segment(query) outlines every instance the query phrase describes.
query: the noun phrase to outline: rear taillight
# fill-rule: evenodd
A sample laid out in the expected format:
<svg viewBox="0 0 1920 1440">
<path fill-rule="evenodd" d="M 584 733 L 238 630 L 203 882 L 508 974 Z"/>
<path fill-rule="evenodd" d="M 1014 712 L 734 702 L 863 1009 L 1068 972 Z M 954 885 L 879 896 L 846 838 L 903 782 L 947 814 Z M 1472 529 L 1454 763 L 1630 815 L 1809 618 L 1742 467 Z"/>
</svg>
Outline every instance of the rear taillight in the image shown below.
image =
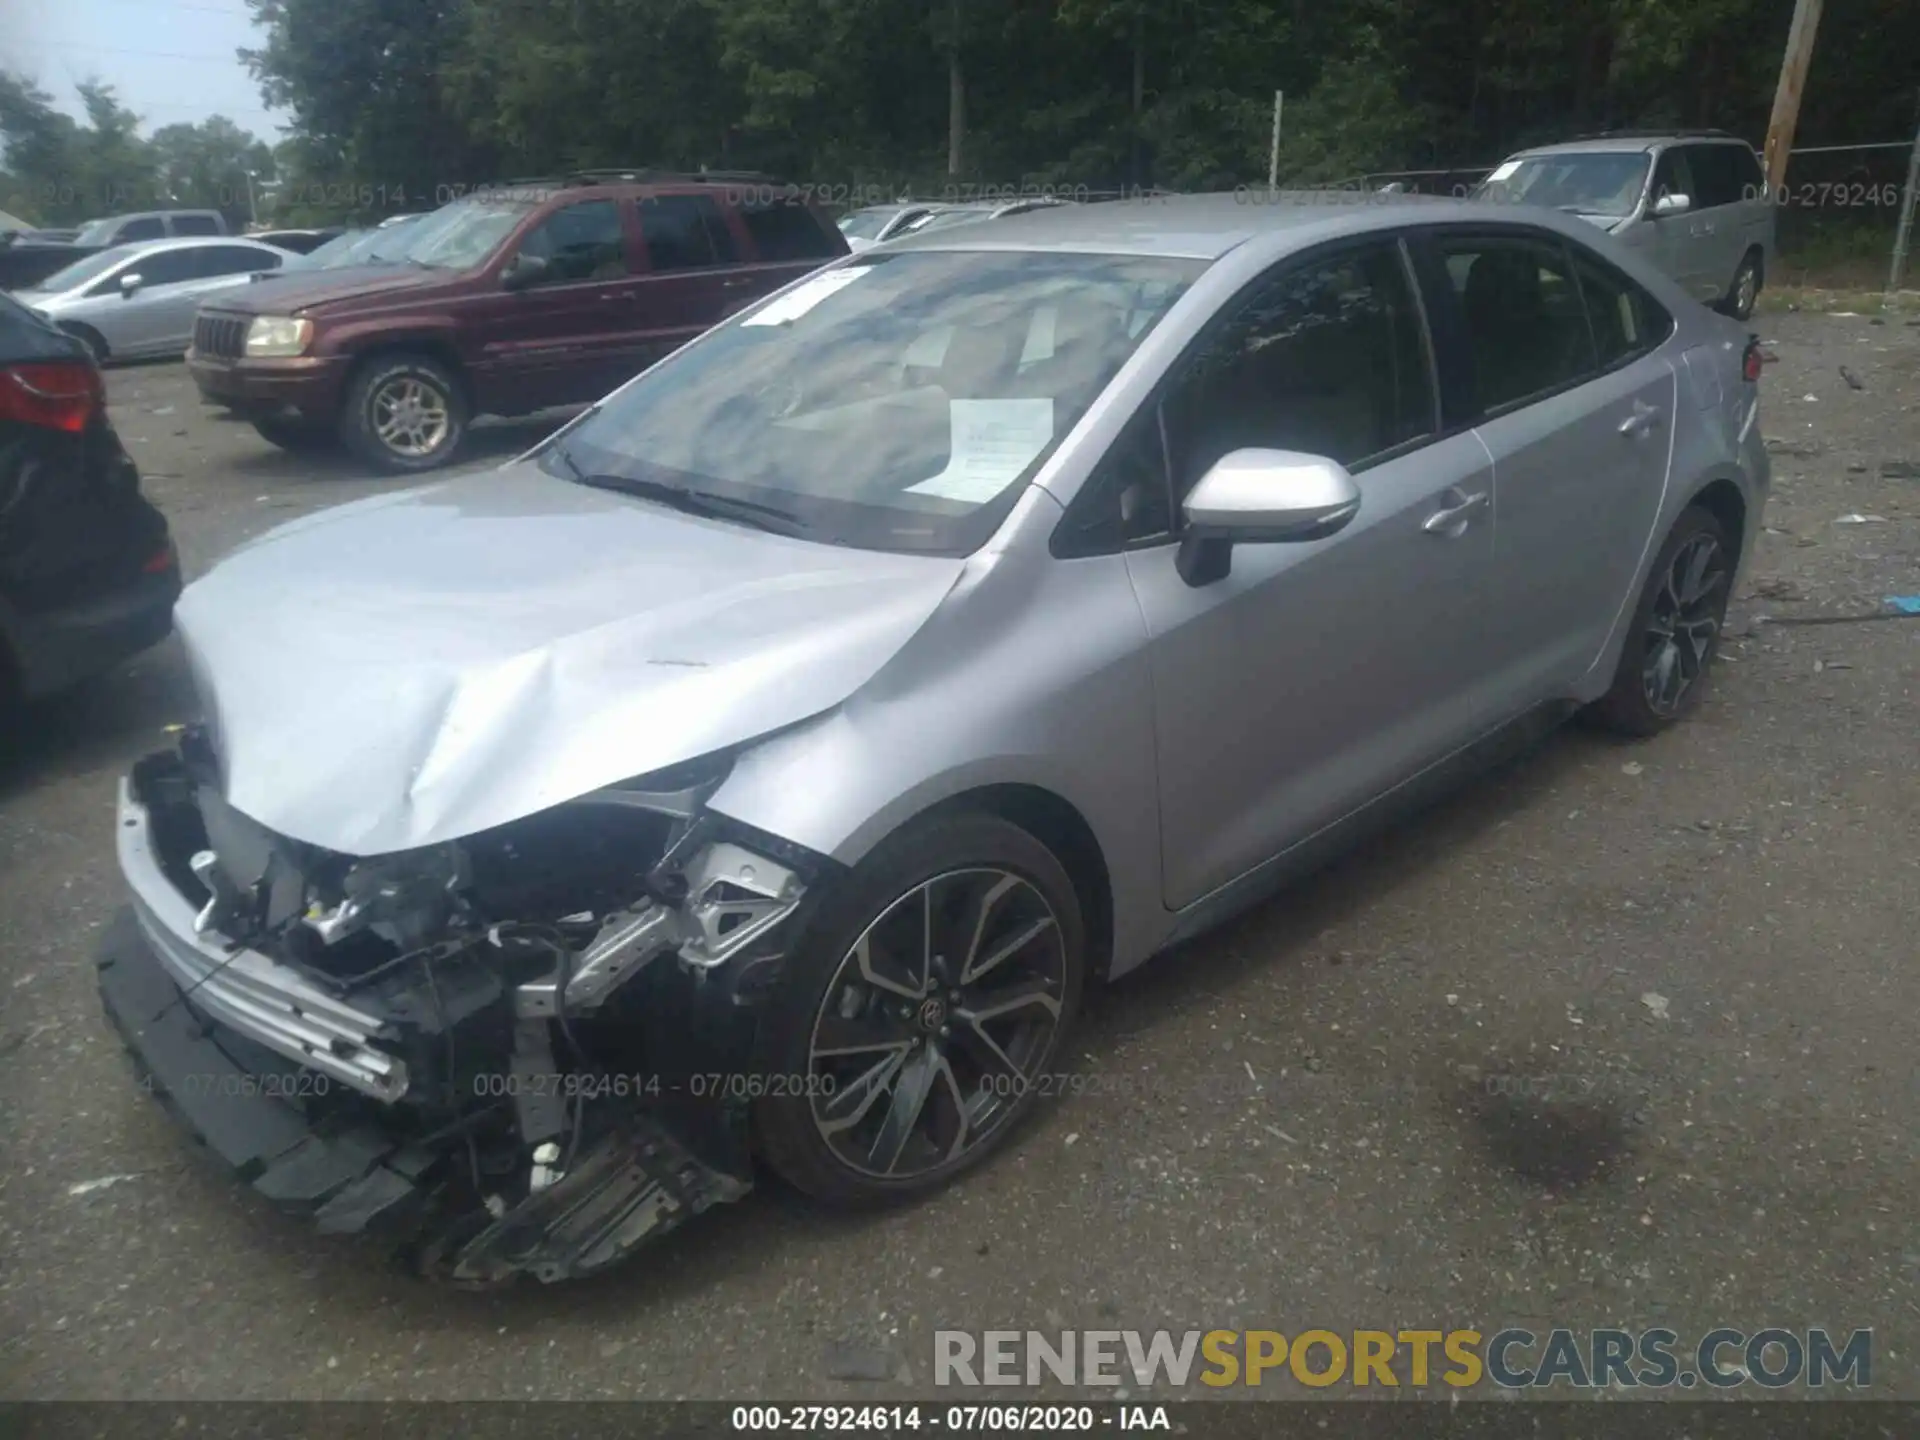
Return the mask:
<svg viewBox="0 0 1920 1440">
<path fill-rule="evenodd" d="M 0 419 L 73 433 L 81 433 L 105 400 L 100 374 L 92 364 L 83 362 L 45 362 L 21 364 L 0 368 Z"/>
<path fill-rule="evenodd" d="M 1764 363 L 1759 336 L 1750 336 L 1743 357 L 1743 379 L 1749 383 L 1757 383 L 1761 377 Z"/>
</svg>

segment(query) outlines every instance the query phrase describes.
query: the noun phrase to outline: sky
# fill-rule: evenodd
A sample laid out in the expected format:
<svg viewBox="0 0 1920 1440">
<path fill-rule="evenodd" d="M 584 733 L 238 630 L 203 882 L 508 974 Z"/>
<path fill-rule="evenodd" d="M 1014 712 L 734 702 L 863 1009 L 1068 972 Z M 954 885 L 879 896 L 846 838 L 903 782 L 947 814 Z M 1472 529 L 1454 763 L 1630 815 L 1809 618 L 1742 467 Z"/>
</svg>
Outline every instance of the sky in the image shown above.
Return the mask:
<svg viewBox="0 0 1920 1440">
<path fill-rule="evenodd" d="M 285 115 L 264 111 L 258 87 L 235 53 L 240 46 L 257 46 L 263 41 L 243 0 L 0 0 L 0 66 L 29 78 L 54 97 L 56 107 L 78 118 L 83 114 L 74 84 L 92 77 L 111 83 L 123 104 L 143 118 L 142 134 L 175 122 L 196 122 L 220 113 L 270 143 L 281 138 L 279 126 Z"/>
</svg>

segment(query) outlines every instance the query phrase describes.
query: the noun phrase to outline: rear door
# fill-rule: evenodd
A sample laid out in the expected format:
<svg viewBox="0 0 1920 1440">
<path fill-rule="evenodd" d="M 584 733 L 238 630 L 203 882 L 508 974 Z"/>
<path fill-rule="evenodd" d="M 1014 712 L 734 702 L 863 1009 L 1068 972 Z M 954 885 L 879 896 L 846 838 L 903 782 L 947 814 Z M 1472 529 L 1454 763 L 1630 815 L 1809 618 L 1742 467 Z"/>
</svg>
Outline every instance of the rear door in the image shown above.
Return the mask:
<svg viewBox="0 0 1920 1440">
<path fill-rule="evenodd" d="M 650 193 L 636 202 L 646 266 L 635 291 L 635 322 L 640 350 L 635 371 L 657 361 L 719 322 L 755 282 L 741 271 L 741 244 L 713 192 Z"/>
<path fill-rule="evenodd" d="M 1738 149 L 1727 143 L 1707 143 L 1687 146 L 1687 160 L 1696 186 L 1694 242 L 1697 248 L 1700 285 L 1698 293 L 1703 300 L 1718 300 L 1726 294 L 1746 248 L 1741 201 L 1741 176 L 1737 167 Z"/>
<path fill-rule="evenodd" d="M 206 245 L 174 253 L 187 256 L 192 278 L 170 288 L 164 297 L 156 297 L 152 322 L 154 349 L 161 352 L 184 351 L 190 343 L 198 309 L 209 297 L 248 282 L 252 273 L 279 268 L 282 256 L 265 247 L 240 244 Z"/>
<path fill-rule="evenodd" d="M 539 278 L 523 288 L 502 293 L 488 302 L 483 350 L 488 369 L 512 410 L 527 410 L 595 400 L 626 378 L 635 346 L 632 293 L 635 276 L 620 200 L 605 197 L 582 200 L 554 210 L 524 233 L 507 257 L 534 256 L 547 265 Z"/>
<path fill-rule="evenodd" d="M 1422 279 L 1470 386 L 1477 432 L 1494 461 L 1493 555 L 1481 662 L 1497 673 L 1502 710 L 1513 713 L 1568 694 L 1600 654 L 1641 566 L 1665 494 L 1676 401 L 1676 372 L 1660 350 L 1672 322 L 1648 295 L 1591 252 L 1552 233 L 1521 227 L 1443 227 L 1429 233 Z"/>
<path fill-rule="evenodd" d="M 1775 211 L 1767 195 L 1764 172 L 1753 149 L 1743 142 L 1728 141 L 1716 146 L 1725 175 L 1724 186 L 1728 196 L 1721 231 L 1726 243 L 1722 254 L 1729 283 L 1749 251 L 1758 249 L 1764 265 L 1772 250 Z"/>
</svg>

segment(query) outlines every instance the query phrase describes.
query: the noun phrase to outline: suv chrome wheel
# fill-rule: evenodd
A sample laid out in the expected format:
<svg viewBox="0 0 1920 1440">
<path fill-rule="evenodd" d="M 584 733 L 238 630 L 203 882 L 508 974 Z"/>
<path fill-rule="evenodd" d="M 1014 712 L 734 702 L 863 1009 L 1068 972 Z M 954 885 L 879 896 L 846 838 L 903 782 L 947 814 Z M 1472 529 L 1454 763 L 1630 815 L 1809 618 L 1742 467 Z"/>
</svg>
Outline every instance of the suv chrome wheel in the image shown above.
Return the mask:
<svg viewBox="0 0 1920 1440">
<path fill-rule="evenodd" d="M 450 407 L 446 396 L 417 377 L 408 375 L 390 377 L 369 398 L 373 429 L 382 442 L 397 453 L 410 458 L 422 458 L 431 454 L 446 441 L 451 425 Z"/>
<path fill-rule="evenodd" d="M 1033 883 L 1004 869 L 955 870 L 925 881 L 891 903 L 842 956 L 815 1017 L 808 1052 L 812 1114 L 820 1137 L 840 1163 L 863 1175 L 899 1180 L 949 1165 L 994 1136 L 1038 1082 L 1036 1067 L 1052 1053 L 1066 991 L 1066 957 L 1059 918 Z"/>
</svg>

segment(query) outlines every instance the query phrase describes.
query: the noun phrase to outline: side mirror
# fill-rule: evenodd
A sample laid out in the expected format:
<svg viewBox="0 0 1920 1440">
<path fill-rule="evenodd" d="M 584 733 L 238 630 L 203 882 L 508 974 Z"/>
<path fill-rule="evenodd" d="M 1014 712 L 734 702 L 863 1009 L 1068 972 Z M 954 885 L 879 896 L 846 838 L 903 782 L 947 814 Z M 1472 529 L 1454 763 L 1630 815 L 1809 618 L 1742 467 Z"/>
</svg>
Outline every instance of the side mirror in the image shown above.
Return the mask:
<svg viewBox="0 0 1920 1440">
<path fill-rule="evenodd" d="M 1657 218 L 1681 214 L 1691 209 L 1691 199 L 1690 195 L 1669 193 L 1658 196 L 1651 213 Z"/>
<path fill-rule="evenodd" d="M 1183 506 L 1186 528 L 1178 560 L 1181 577 L 1196 587 L 1225 577 L 1230 569 L 1231 547 L 1238 543 L 1295 543 L 1325 538 L 1344 528 L 1359 511 L 1362 496 L 1347 469 L 1329 458 L 1292 451 L 1241 449 L 1224 456 L 1196 484 Z"/>
<path fill-rule="evenodd" d="M 522 252 L 509 261 L 501 274 L 501 286 L 508 291 L 521 290 L 534 284 L 550 269 L 546 259 Z"/>
<path fill-rule="evenodd" d="M 119 288 L 123 298 L 131 298 L 143 285 L 143 278 L 138 272 L 121 275 L 118 282 Z"/>
</svg>

